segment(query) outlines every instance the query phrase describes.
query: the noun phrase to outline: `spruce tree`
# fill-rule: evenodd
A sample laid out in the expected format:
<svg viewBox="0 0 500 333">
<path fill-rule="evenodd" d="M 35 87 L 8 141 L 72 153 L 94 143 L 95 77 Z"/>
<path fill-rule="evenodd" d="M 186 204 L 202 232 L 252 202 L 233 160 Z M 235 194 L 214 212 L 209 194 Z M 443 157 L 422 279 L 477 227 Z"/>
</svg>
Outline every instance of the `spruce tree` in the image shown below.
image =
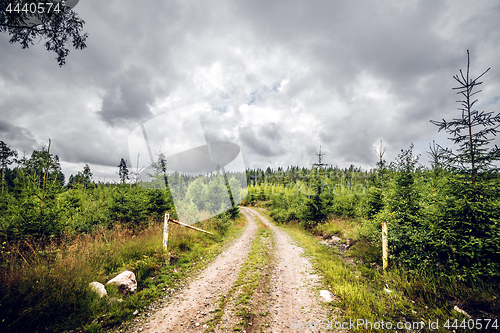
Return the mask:
<svg viewBox="0 0 500 333">
<path fill-rule="evenodd" d="M 2 169 L 2 180 L 1 178 L 2 186 L 2 192 L 4 191 L 4 187 L 5 171 L 8 165 L 12 164 L 14 160 L 12 158 L 18 157 L 17 156 L 17 151 L 13 150 L 2 141 L 0 141 L 0 162 Z"/>
<path fill-rule="evenodd" d="M 129 171 L 127 167 L 126 162 L 122 157 L 120 163 L 118 166 L 119 170 L 118 174 L 122 183 L 123 186 L 127 182 L 125 181 L 129 179 L 128 173 L 129 175 Z"/>
<path fill-rule="evenodd" d="M 500 113 L 495 115 L 491 112 L 479 111 L 475 109 L 475 104 L 479 101 L 473 97 L 482 91 L 476 87 L 483 83 L 478 80 L 491 69 L 489 68 L 473 80 L 470 76 L 470 62 L 469 51 L 467 51 L 468 59 L 467 70 L 465 76 L 461 69 L 459 75 L 455 75 L 454 78 L 460 85 L 453 90 L 458 90 L 457 94 L 462 96 L 463 100 L 456 101 L 460 104 L 461 117 L 448 121 L 444 119 L 437 121 L 431 120 L 431 122 L 439 127 L 438 131 L 444 130 L 453 136 L 449 139 L 455 144 L 459 146 L 455 153 L 451 150 L 445 150 L 447 154 L 445 160 L 449 168 L 455 171 L 469 176 L 473 185 L 476 183 L 477 177 L 500 169 L 492 164 L 500 159 L 500 150 L 496 144 L 494 147 L 488 147 L 496 135 L 500 126 Z"/>
<path fill-rule="evenodd" d="M 500 125 L 500 114 L 476 110 L 475 106 L 478 101 L 474 96 L 482 91 L 476 89 L 482 82 L 478 81 L 490 68 L 475 78 L 470 78 L 470 58 L 467 50 L 468 57 L 467 70 L 465 74 L 461 71 L 453 77 L 460 85 L 454 88 L 463 99 L 459 100 L 461 116 L 450 121 L 430 121 L 453 136 L 449 138 L 459 147 L 454 151 L 450 149 L 442 149 L 445 166 L 454 173 L 449 179 L 444 191 L 444 203 L 441 210 L 440 223 L 434 227 L 433 242 L 442 262 L 457 272 L 460 277 L 473 278 L 483 275 L 500 276 L 500 214 L 498 208 L 499 191 L 497 182 L 491 179 L 499 169 L 494 163 L 500 160 L 500 149 L 491 143 Z"/>
</svg>

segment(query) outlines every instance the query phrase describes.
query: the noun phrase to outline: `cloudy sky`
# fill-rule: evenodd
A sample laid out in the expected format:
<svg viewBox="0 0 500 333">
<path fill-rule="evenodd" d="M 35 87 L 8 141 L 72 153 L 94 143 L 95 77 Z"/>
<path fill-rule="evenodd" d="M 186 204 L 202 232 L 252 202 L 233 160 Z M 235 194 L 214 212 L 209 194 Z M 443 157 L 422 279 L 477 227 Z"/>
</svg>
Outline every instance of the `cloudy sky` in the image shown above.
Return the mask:
<svg viewBox="0 0 500 333">
<path fill-rule="evenodd" d="M 17 44 L 9 44 L 8 34 L 0 34 L 0 139 L 19 151 L 29 153 L 52 141 L 51 152 L 59 156 L 66 177 L 82 170 L 86 162 L 90 165 L 96 180 L 117 178 L 117 166 L 122 157 L 129 161 L 129 135 L 143 123 L 167 112 L 179 114 L 179 123 L 186 106 L 199 105 L 199 117 L 206 140 L 231 142 L 239 144 L 246 168 L 262 168 L 295 165 L 310 166 L 320 146 L 325 154 L 324 162 L 343 167 L 353 164 L 367 169 L 376 164 L 375 149 L 382 141 L 387 148 L 385 158 L 390 162 L 413 142 L 423 164 L 427 163 L 426 149 L 433 140 L 450 147 L 446 133 L 441 133 L 428 121 L 458 117 L 453 75 L 467 66 L 467 49 L 471 52 L 472 76 L 492 67 L 484 78 L 478 105 L 480 110 L 500 112 L 500 2 L 496 1 L 373 1 L 177 1 L 81 0 L 74 9 L 86 23 L 84 29 L 89 35 L 86 50 L 72 50 L 62 69 L 57 64 L 54 53 L 46 51 L 42 42 L 24 50 Z M 185 146 L 199 146 L 199 135 L 193 135 L 193 143 L 189 142 L 190 126 L 184 126 Z M 176 135 L 163 124 L 168 135 Z"/>
</svg>

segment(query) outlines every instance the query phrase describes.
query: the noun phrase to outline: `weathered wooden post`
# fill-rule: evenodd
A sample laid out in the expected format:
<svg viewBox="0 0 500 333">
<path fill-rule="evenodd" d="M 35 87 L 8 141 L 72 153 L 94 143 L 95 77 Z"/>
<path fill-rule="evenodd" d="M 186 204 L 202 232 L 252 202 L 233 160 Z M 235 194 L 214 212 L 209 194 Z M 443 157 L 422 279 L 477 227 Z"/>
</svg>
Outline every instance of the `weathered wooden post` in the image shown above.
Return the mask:
<svg viewBox="0 0 500 333">
<path fill-rule="evenodd" d="M 197 228 L 169 218 L 169 212 L 165 212 L 164 224 L 163 235 L 163 248 L 166 253 L 168 253 L 168 248 L 167 250 L 168 242 L 168 226 L 169 222 L 170 222 L 189 228 L 202 232 L 212 235 L 214 235 L 213 234 L 207 231 Z"/>
<path fill-rule="evenodd" d="M 388 263 L 388 235 L 387 222 L 383 221 L 385 222 L 382 222 L 382 244 L 383 264 L 383 269 L 384 271 L 387 267 Z"/>
<path fill-rule="evenodd" d="M 167 249 L 168 243 L 168 230 L 169 216 L 169 212 L 165 212 L 164 226 L 163 233 L 163 247 L 164 251 L 168 253 Z"/>
</svg>

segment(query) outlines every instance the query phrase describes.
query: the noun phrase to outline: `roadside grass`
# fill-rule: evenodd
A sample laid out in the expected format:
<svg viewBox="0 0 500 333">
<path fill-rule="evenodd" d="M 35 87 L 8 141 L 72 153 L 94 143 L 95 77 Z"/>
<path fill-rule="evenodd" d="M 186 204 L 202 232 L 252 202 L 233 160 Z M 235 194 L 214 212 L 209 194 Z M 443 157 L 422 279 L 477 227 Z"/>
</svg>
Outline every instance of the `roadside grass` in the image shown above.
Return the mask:
<svg viewBox="0 0 500 333">
<path fill-rule="evenodd" d="M 343 239 L 348 239 L 346 238 L 355 239 L 358 237 L 361 228 L 361 224 L 359 220 L 348 219 L 344 218 L 334 218 L 326 223 L 320 224 L 313 229 L 312 232 L 314 235 L 318 235 L 327 238 L 333 236 L 337 236 Z"/>
<path fill-rule="evenodd" d="M 468 322 L 469 317 L 454 310 L 455 305 L 464 310 L 475 319 L 500 317 L 500 287 L 490 282 L 481 282 L 474 285 L 464 283 L 453 278 L 438 276 L 424 272 L 412 272 L 390 267 L 385 273 L 380 269 L 381 261 L 381 250 L 373 246 L 365 239 L 360 236 L 363 227 L 360 221 L 336 219 L 328 223 L 320 226 L 311 232 L 306 231 L 298 224 L 277 224 L 299 242 L 311 257 L 316 269 L 324 276 L 323 285 L 338 297 L 338 301 L 331 302 L 332 311 L 340 314 L 340 318 L 331 318 L 338 322 L 346 322 L 362 319 L 364 323 L 390 321 L 395 329 L 398 322 L 405 323 L 417 332 L 422 327 L 420 323 L 424 323 L 424 331 L 429 330 L 429 322 L 439 320 L 439 329 L 432 329 L 433 332 L 448 332 L 454 329 L 461 332 L 460 325 Z M 341 253 L 319 242 L 318 236 L 330 237 L 335 235 L 343 239 L 350 238 L 356 242 L 347 252 Z M 361 325 L 359 331 L 371 331 L 368 326 Z M 267 210 L 259 209 L 271 220 Z M 500 328 L 500 318 L 496 323 Z M 448 321 L 448 327 L 443 326 Z M 474 330 L 466 329 L 469 333 Z"/>
<path fill-rule="evenodd" d="M 274 240 L 273 235 L 269 228 L 261 222 L 256 220 L 258 227 L 257 233 L 246 261 L 242 266 L 237 279 L 227 294 L 222 296 L 219 302 L 218 308 L 214 310 L 215 316 L 207 323 L 209 327 L 209 331 L 214 332 L 216 326 L 220 323 L 225 311 L 232 300 L 234 303 L 235 311 L 238 316 L 238 322 L 231 329 L 234 331 L 242 331 L 250 325 L 256 328 L 260 321 L 269 292 L 270 275 L 269 270 L 273 258 Z M 258 303 L 255 296 L 257 292 L 264 294 L 266 297 L 259 297 Z M 254 312 L 261 310 L 258 315 Z"/>
<path fill-rule="evenodd" d="M 141 311 L 160 299 L 172 294 L 174 290 L 183 285 L 188 277 L 205 265 L 219 253 L 227 242 L 241 234 L 246 220 L 241 216 L 232 223 L 224 234 L 219 232 L 216 223 L 212 220 L 201 222 L 198 227 L 215 233 L 215 237 L 174 225 L 169 225 L 169 254 L 164 253 L 162 246 L 163 223 L 152 224 L 143 231 L 133 232 L 117 225 L 113 230 L 100 229 L 91 234 L 85 234 L 65 240 L 42 246 L 31 240 L 24 240 L 11 244 L 3 243 L 0 249 L 0 332 L 61 332 L 70 331 L 101 332 L 112 328 L 134 317 L 134 311 Z M 93 281 L 104 283 L 124 270 L 131 270 L 135 272 L 138 284 L 137 292 L 124 296 L 119 295 L 113 287 L 107 286 L 108 296 L 101 298 L 89 289 L 88 284 Z"/>
</svg>

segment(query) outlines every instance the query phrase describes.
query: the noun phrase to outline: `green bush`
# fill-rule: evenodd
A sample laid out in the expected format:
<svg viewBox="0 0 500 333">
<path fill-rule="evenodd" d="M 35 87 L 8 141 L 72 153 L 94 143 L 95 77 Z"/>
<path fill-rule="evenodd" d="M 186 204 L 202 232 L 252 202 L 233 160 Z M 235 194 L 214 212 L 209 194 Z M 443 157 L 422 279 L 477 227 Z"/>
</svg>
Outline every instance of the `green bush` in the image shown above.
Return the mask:
<svg viewBox="0 0 500 333">
<path fill-rule="evenodd" d="M 439 223 L 431 226 L 431 244 L 439 259 L 440 263 L 453 271 L 458 276 L 464 279 L 482 277 L 480 276 L 500 277 L 500 223 L 499 188 L 498 183 L 493 180 L 479 180 L 473 185 L 470 178 L 462 175 L 456 175 L 449 178 L 444 190 L 444 199 L 439 212 Z"/>
<path fill-rule="evenodd" d="M 382 196 L 382 191 L 380 188 L 376 187 L 370 187 L 367 192 L 367 197 L 366 201 L 367 209 L 367 217 L 371 218 L 376 214 L 381 211 L 383 207 Z"/>
</svg>

